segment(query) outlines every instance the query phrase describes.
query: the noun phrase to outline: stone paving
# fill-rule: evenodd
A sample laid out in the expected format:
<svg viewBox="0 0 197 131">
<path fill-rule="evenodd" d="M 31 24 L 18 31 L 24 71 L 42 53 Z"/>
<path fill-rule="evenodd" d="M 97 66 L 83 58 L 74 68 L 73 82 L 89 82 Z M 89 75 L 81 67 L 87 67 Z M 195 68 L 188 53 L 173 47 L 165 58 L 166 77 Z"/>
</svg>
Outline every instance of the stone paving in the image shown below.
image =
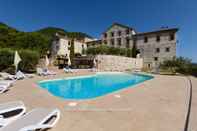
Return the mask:
<svg viewBox="0 0 197 131">
<path fill-rule="evenodd" d="M 88 131 L 86 130 L 95 131 L 133 131 L 131 130 L 140 131 L 180 131 L 184 129 L 184 126 L 187 109 L 188 90 L 187 89 L 188 83 L 186 77 L 174 76 L 162 76 L 158 75 L 153 79 L 140 84 L 134 87 L 129 88 L 104 96 L 95 99 L 83 101 L 70 101 L 61 99 L 57 97 L 53 96 L 45 90 L 39 88 L 36 84 L 39 80 L 58 78 L 76 75 L 92 74 L 89 72 L 78 74 L 60 74 L 54 77 L 36 77 L 32 79 L 29 79 L 18 81 L 15 84 L 9 91 L 5 93 L 0 95 L 0 103 L 17 100 L 22 100 L 27 107 L 29 112 L 32 108 L 43 107 L 47 107 L 45 108 L 53 107 L 61 109 L 61 118 L 57 125 L 49 131 Z M 78 104 L 72 108 L 68 108 L 71 102 L 75 102 Z"/>
<path fill-rule="evenodd" d="M 191 110 L 189 122 L 189 127 L 188 131 L 197 131 L 197 78 L 191 77 L 193 89 L 192 92 L 192 99 Z"/>
</svg>

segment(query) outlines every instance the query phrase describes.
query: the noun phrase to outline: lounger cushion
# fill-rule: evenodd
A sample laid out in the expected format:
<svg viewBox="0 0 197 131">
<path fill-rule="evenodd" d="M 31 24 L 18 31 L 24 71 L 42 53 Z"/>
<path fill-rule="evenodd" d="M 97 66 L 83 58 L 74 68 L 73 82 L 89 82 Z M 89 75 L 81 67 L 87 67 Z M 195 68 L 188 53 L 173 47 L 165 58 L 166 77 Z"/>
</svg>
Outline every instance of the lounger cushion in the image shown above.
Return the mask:
<svg viewBox="0 0 197 131">
<path fill-rule="evenodd" d="M 28 113 L 22 117 L 21 117 L 17 120 L 2 128 L 2 130 L 0 128 L 0 131 L 20 131 L 21 129 L 26 127 L 31 126 L 41 125 L 44 120 L 50 116 L 50 114 L 55 110 L 53 109 L 49 109 L 41 108 L 37 108 L 39 109 L 35 109 Z"/>
</svg>

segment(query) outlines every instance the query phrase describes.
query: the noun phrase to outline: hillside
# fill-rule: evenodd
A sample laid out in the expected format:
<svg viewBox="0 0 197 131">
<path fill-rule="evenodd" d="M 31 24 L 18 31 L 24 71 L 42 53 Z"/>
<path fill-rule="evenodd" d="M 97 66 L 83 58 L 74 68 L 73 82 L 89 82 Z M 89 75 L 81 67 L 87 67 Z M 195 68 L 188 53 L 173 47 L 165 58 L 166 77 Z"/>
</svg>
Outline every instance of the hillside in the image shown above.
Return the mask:
<svg viewBox="0 0 197 131">
<path fill-rule="evenodd" d="M 56 33 L 60 34 L 64 36 L 65 36 L 67 32 L 63 29 L 54 27 L 48 27 L 41 29 L 37 31 L 34 32 L 37 32 L 49 38 L 50 39 L 52 39 Z"/>
<path fill-rule="evenodd" d="M 47 37 L 38 32 L 24 32 L 16 30 L 16 29 L 9 26 L 3 23 L 0 23 L 0 47 L 3 48 L 10 48 L 15 50 L 16 49 L 28 49 L 35 50 L 41 53 L 47 52 L 45 51 L 48 50 L 49 46 L 50 46 L 50 42 L 49 37 Z"/>
<path fill-rule="evenodd" d="M 51 27 L 43 28 L 39 30 L 32 32 L 23 32 L 9 26 L 3 23 L 0 23 L 0 47 L 3 48 L 22 49 L 29 49 L 38 51 L 42 53 L 47 52 L 45 51 L 50 50 L 51 41 L 53 40 L 55 34 L 58 33 L 62 35 L 67 35 L 69 38 L 82 39 L 86 37 L 90 37 L 90 36 L 84 33 L 78 32 L 68 32 L 63 29 L 54 27 Z"/>
<path fill-rule="evenodd" d="M 66 34 L 69 38 L 73 38 L 77 39 L 81 40 L 79 39 L 84 39 L 85 37 L 92 38 L 92 37 L 85 33 L 79 32 L 67 32 Z"/>
</svg>

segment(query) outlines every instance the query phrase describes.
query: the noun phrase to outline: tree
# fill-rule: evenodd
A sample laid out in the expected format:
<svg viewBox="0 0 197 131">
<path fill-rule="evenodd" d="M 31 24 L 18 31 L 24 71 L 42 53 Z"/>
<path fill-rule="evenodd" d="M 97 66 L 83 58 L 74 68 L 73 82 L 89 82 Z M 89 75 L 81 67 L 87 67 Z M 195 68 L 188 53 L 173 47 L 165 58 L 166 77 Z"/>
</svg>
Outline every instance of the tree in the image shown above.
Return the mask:
<svg viewBox="0 0 197 131">
<path fill-rule="evenodd" d="M 74 47 L 75 49 L 74 44 L 74 40 L 72 39 L 73 40 L 69 41 L 71 45 L 70 48 L 70 56 L 71 64 L 73 64 L 73 60 L 75 56 Z"/>
<path fill-rule="evenodd" d="M 166 69 L 172 72 L 172 73 L 176 73 L 177 72 L 183 74 L 191 74 L 192 70 L 192 64 L 190 59 L 182 57 L 177 57 L 179 58 L 174 57 L 173 59 L 169 60 L 162 61 L 164 62 L 160 64 L 160 68 L 162 69 Z"/>
<path fill-rule="evenodd" d="M 131 53 L 132 51 L 132 57 L 135 58 L 136 58 L 137 54 L 140 53 L 136 46 L 136 43 L 134 39 L 134 44 L 133 45 Z"/>
</svg>

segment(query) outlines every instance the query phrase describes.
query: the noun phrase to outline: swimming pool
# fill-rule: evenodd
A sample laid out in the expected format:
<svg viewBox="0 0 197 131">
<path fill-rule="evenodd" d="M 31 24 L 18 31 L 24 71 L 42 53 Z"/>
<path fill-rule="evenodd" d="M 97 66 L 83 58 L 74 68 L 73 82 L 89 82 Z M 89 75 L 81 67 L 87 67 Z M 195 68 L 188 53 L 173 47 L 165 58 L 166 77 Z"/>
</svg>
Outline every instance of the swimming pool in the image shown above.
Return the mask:
<svg viewBox="0 0 197 131">
<path fill-rule="evenodd" d="M 40 87 L 47 90 L 52 94 L 55 96 L 60 97 L 64 99 L 69 99 L 78 100 L 95 98 L 101 96 L 126 88 L 131 87 L 137 84 L 153 78 L 152 76 L 135 74 L 119 73 L 98 73 L 94 75 L 85 76 L 73 77 L 60 79 L 52 80 L 42 81 L 38 83 Z"/>
</svg>

